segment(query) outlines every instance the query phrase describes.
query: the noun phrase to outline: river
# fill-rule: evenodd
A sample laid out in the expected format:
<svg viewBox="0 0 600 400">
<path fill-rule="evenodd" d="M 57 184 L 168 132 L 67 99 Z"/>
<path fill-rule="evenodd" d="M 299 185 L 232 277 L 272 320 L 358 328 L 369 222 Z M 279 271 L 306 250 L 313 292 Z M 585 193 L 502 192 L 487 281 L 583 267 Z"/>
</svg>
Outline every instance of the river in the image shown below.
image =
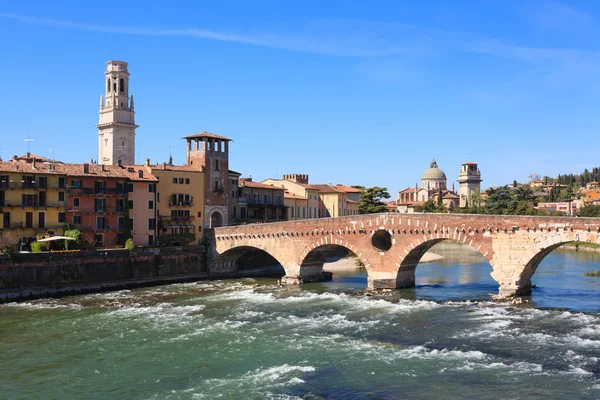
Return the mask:
<svg viewBox="0 0 600 400">
<path fill-rule="evenodd" d="M 248 279 L 181 284 L 106 293 L 0 305 L 0 397 L 13 399 L 377 399 L 600 399 L 600 279 L 582 275 L 600 269 L 600 254 L 557 250 L 544 259 L 533 279 L 535 287 L 529 303 L 516 306 L 491 301 L 490 293 L 497 293 L 497 286 L 488 274 L 492 267 L 476 255 L 451 246 L 436 248 L 445 260 L 417 266 L 417 287 L 370 297 L 356 294 L 356 290 L 366 288 L 366 274 L 357 270 L 335 273 L 333 282 L 308 284 L 301 287 L 277 288 L 274 279 Z"/>
</svg>

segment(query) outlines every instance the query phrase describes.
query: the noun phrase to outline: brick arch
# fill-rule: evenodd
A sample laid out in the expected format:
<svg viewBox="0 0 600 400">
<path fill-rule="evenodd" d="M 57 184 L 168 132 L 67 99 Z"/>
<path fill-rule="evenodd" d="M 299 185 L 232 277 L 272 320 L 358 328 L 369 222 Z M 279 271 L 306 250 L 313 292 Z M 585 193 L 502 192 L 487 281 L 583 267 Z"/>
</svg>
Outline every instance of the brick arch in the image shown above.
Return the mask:
<svg viewBox="0 0 600 400">
<path fill-rule="evenodd" d="M 215 255 L 212 262 L 211 273 L 229 273 L 237 271 L 237 263 L 239 260 L 250 252 L 255 251 L 261 251 L 267 254 L 275 260 L 280 265 L 286 270 L 286 267 L 279 254 L 271 251 L 267 248 L 255 246 L 248 244 L 240 244 L 239 246 L 235 246 L 227 249 L 221 253 Z"/>
<path fill-rule="evenodd" d="M 397 263 L 397 273 L 396 280 L 398 287 L 410 287 L 415 285 L 415 271 L 421 259 L 427 251 L 437 244 L 447 240 L 461 244 L 466 244 L 483 256 L 484 259 L 489 263 L 492 270 L 490 274 L 494 280 L 498 280 L 494 276 L 493 254 L 484 250 L 488 248 L 477 237 L 473 238 L 470 236 L 464 236 L 464 239 L 458 237 L 453 233 L 445 232 L 441 234 L 429 235 L 430 237 L 423 237 L 415 238 L 408 242 L 406 244 L 402 250 Z"/>
<path fill-rule="evenodd" d="M 553 251 L 562 245 L 582 239 L 580 235 L 586 234 L 584 232 L 574 231 L 563 231 L 552 234 L 543 235 L 543 239 L 533 243 L 522 257 L 514 268 L 511 279 L 516 282 L 520 292 L 528 294 L 531 290 L 531 279 L 543 259 Z"/>
<path fill-rule="evenodd" d="M 307 258 L 310 254 L 316 250 L 325 246 L 337 246 L 345 248 L 355 254 L 361 261 L 367 270 L 370 268 L 369 260 L 364 252 L 359 249 L 359 247 L 347 241 L 339 239 L 335 239 L 331 242 L 316 241 L 305 247 L 301 253 L 300 259 L 298 261 L 298 265 L 302 266 L 306 262 Z"/>
</svg>

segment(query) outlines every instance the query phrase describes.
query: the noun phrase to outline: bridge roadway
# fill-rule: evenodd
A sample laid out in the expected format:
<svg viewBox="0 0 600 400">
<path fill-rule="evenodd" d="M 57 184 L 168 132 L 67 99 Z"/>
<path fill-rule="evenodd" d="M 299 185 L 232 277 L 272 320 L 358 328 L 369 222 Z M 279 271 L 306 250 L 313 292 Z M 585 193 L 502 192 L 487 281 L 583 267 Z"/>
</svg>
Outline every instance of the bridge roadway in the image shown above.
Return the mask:
<svg viewBox="0 0 600 400">
<path fill-rule="evenodd" d="M 469 245 L 482 254 L 492 267 L 491 276 L 498 282 L 500 294 L 527 295 L 531 293 L 531 279 L 542 259 L 553 250 L 566 243 L 578 241 L 600 244 L 600 218 L 508 216 L 457 214 L 415 214 L 383 213 L 333 218 L 326 218 L 224 227 L 215 228 L 211 247 L 212 261 L 210 265 L 210 273 L 227 273 L 236 271 L 238 260 L 251 250 L 258 249 L 265 251 L 279 262 L 285 270 L 284 283 L 296 283 L 321 280 L 324 261 L 334 248 L 340 246 L 350 250 L 362 261 L 368 272 L 368 288 L 404 288 L 415 286 L 415 270 L 422 256 L 434 245 L 445 240 L 451 240 Z"/>
</svg>

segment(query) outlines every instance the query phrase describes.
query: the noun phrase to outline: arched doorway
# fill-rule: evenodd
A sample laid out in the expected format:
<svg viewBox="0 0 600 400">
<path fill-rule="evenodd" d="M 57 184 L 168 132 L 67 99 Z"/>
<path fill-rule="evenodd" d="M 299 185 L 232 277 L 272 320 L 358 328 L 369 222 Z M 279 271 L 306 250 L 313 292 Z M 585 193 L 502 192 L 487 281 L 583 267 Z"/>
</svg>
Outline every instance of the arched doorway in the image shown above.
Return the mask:
<svg viewBox="0 0 600 400">
<path fill-rule="evenodd" d="M 213 228 L 219 227 L 223 225 L 223 218 L 222 214 L 218 211 L 214 211 L 211 216 L 210 222 L 211 221 L 210 227 Z"/>
</svg>

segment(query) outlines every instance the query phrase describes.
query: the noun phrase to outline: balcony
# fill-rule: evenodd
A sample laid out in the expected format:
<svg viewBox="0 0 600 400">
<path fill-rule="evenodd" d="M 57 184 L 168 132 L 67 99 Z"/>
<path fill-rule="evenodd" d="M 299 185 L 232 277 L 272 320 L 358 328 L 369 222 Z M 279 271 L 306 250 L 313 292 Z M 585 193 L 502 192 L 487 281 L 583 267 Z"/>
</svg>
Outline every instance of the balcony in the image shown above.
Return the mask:
<svg viewBox="0 0 600 400">
<path fill-rule="evenodd" d="M 63 186 L 53 185 L 49 185 L 29 184 L 18 182 L 0 182 L 0 189 L 3 190 L 46 190 L 67 189 Z"/>
<path fill-rule="evenodd" d="M 195 216 L 160 216 L 160 221 L 163 222 L 190 222 L 195 220 Z"/>
<path fill-rule="evenodd" d="M 69 194 L 74 195 L 106 195 L 127 196 L 129 192 L 125 189 L 109 188 L 98 188 L 76 187 L 68 187 Z"/>
<path fill-rule="evenodd" d="M 189 200 L 190 201 L 169 202 L 169 207 L 189 207 L 193 205 L 193 201 Z"/>
<path fill-rule="evenodd" d="M 90 214 L 99 214 L 103 213 L 106 214 L 122 214 L 126 213 L 125 208 L 121 207 L 74 207 L 67 210 L 67 212 L 71 213 Z"/>
<path fill-rule="evenodd" d="M 22 208 L 28 207 L 39 208 L 46 208 L 44 209 L 50 208 L 65 209 L 65 202 L 50 202 L 28 201 L 25 202 L 17 203 L 18 204 L 7 203 L 3 205 L 0 205 L 0 207 L 9 208 L 15 208 L 17 207 Z"/>
</svg>

